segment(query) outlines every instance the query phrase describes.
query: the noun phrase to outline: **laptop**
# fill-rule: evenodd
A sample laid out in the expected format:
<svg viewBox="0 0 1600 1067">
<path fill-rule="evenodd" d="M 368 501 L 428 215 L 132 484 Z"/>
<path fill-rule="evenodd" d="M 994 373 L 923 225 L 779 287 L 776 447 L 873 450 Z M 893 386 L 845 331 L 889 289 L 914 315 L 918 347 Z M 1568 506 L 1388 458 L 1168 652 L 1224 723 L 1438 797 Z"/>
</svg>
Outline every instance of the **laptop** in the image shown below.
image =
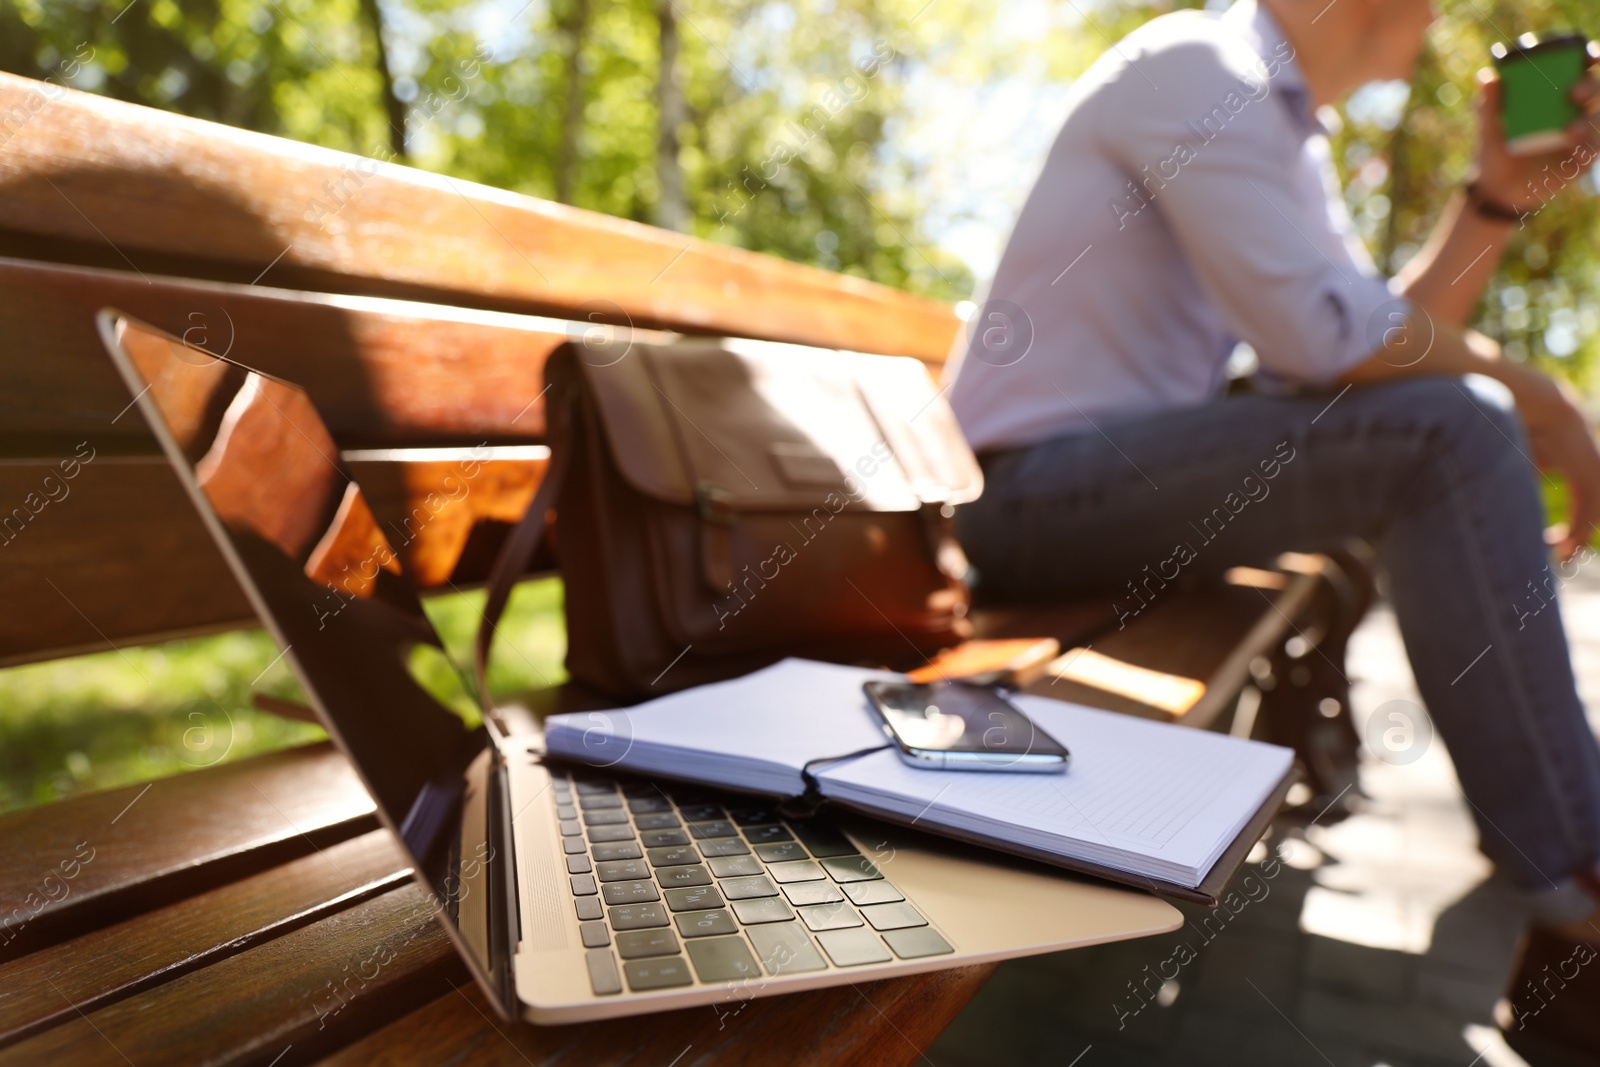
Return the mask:
<svg viewBox="0 0 1600 1067">
<path fill-rule="evenodd" d="M 296 385 L 204 351 L 108 309 L 97 321 L 108 352 L 215 541 L 328 731 L 372 793 L 380 818 L 407 851 L 418 883 L 478 983 L 502 1016 L 548 1025 L 729 1002 L 1042 953 L 1177 929 L 1181 914 L 1159 898 L 885 824 L 792 816 L 762 797 L 720 793 L 545 760 L 536 728 L 487 700 L 448 654 L 378 517 L 373 514 L 309 396 Z"/>
</svg>

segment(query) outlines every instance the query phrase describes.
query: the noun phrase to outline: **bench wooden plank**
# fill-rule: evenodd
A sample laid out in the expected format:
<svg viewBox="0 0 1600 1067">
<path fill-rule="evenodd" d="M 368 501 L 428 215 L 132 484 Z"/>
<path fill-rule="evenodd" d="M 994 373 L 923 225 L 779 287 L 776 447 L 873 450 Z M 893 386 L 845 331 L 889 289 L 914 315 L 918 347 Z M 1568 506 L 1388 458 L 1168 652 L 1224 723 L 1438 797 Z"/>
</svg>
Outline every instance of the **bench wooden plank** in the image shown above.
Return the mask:
<svg viewBox="0 0 1600 1067">
<path fill-rule="evenodd" d="M 409 883 L 253 948 L 101 1008 L 75 1014 L 71 1020 L 0 1051 L 0 1065 L 37 1064 L 112 1065 L 170 1063 L 271 1063 L 292 1047 L 295 1063 L 348 1042 L 467 979 L 464 969 L 419 887 Z"/>
<path fill-rule="evenodd" d="M 15 505 L 12 511 L 0 512 L 0 599 L 9 609 L 0 615 L 0 666 L 80 652 L 101 652 L 130 644 L 256 624 L 253 611 L 164 457 L 97 455 L 65 480 L 58 464 L 61 458 L 0 462 L 0 500 Z M 548 461 L 546 459 L 357 460 L 349 464 L 396 550 L 423 590 L 466 586 L 484 579 L 503 536 L 530 502 Z M 548 570 L 553 561 L 546 552 L 532 564 Z"/>
<path fill-rule="evenodd" d="M 1088 648 L 1138 668 L 1204 683 L 1205 693 L 1180 716 L 1130 696 L 1057 676 L 1046 676 L 1026 688 L 1029 692 L 1124 713 L 1206 728 L 1228 709 L 1249 677 L 1249 663 L 1258 656 L 1269 656 L 1294 630 L 1315 593 L 1319 578 L 1313 574 L 1288 574 L 1279 589 L 1267 590 L 1227 583 L 1168 591 L 1121 627 L 1112 604 L 1115 593 L 1061 604 L 1008 606 L 974 613 L 979 637 L 1051 636 L 1060 640 L 1064 649 Z"/>
<path fill-rule="evenodd" d="M 388 830 L 376 830 L 239 881 L 42 950 L 0 967 L 0 988 L 10 992 L 0 999 L 0 1047 L 70 1020 L 77 1011 L 90 1012 L 293 930 L 409 881 L 409 862 Z"/>
<path fill-rule="evenodd" d="M 458 1067 L 510 1067 L 536 1063 L 570 1063 L 593 1067 L 617 1064 L 715 1063 L 780 1067 L 827 1064 L 837 1067 L 895 1067 L 924 1061 L 923 1052 L 991 976 L 993 964 L 903 978 L 658 1014 L 634 1024 L 611 1022 L 552 1027 L 506 1024 L 495 1018 L 476 986 L 463 986 L 322 1061 L 323 1067 L 348 1067 L 376 1063 L 403 1065 L 450 1063 Z"/>
<path fill-rule="evenodd" d="M 6 863 L 0 866 L 0 898 L 10 909 L 0 917 L 0 962 L 240 877 L 265 869 L 375 827 L 374 805 L 346 761 L 327 742 L 285 751 L 0 816 Z"/>
<path fill-rule="evenodd" d="M 960 325 L 949 307 L 876 284 L 619 219 L 424 172 L 0 74 L 0 115 L 7 116 L 5 151 L 0 156 L 0 253 L 129 269 L 319 290 L 430 299 L 467 306 L 587 318 L 590 314 L 643 326 L 749 336 L 942 360 Z"/>
<path fill-rule="evenodd" d="M 115 307 L 201 347 L 306 387 L 336 439 L 348 445 L 534 442 L 544 435 L 543 363 L 551 349 L 583 331 L 582 325 L 533 316 L 486 312 L 406 301 L 316 294 L 169 278 L 0 258 L 0 328 L 17 358 L 0 360 L 1 450 L 22 455 L 33 438 L 59 446 L 87 439 L 100 451 L 154 451 L 154 442 L 105 351 L 94 320 L 100 308 Z"/>
</svg>

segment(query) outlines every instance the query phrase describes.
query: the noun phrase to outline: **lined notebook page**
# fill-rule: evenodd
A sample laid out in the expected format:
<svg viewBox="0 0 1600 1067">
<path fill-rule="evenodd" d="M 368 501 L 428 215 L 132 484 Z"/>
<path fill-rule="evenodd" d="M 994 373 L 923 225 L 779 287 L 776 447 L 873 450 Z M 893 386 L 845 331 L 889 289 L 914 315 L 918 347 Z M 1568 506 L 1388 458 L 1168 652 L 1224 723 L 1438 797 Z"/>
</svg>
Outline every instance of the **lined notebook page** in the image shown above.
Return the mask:
<svg viewBox="0 0 1600 1067">
<path fill-rule="evenodd" d="M 861 685 L 872 678 L 898 680 L 901 676 L 891 673 L 790 658 L 769 667 L 729 681 L 705 685 L 623 709 L 549 716 L 544 726 L 548 753 L 591 764 L 794 797 L 805 792 L 801 771 L 812 760 L 851 753 L 887 741 L 868 706 Z"/>
<path fill-rule="evenodd" d="M 893 752 L 878 752 L 827 768 L 818 776 L 826 795 L 895 812 L 933 830 L 943 826 L 990 835 L 1195 886 L 1289 770 L 1293 756 L 1288 749 L 1081 707 L 1037 697 L 1019 696 L 1015 702 L 1072 753 L 1070 768 L 1064 775 L 929 771 L 907 767 Z"/>
</svg>

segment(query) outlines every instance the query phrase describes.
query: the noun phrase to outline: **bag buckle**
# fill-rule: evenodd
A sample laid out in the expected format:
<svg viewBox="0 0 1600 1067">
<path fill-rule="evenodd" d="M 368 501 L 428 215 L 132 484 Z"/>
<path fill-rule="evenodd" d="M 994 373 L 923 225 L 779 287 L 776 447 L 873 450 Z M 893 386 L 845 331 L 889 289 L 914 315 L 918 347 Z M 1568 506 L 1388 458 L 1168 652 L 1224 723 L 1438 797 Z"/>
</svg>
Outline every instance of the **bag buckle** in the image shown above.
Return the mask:
<svg viewBox="0 0 1600 1067">
<path fill-rule="evenodd" d="M 707 522 L 728 526 L 737 525 L 738 515 L 735 509 L 733 494 L 727 490 L 710 482 L 701 482 L 696 488 L 696 496 L 700 517 Z"/>
</svg>

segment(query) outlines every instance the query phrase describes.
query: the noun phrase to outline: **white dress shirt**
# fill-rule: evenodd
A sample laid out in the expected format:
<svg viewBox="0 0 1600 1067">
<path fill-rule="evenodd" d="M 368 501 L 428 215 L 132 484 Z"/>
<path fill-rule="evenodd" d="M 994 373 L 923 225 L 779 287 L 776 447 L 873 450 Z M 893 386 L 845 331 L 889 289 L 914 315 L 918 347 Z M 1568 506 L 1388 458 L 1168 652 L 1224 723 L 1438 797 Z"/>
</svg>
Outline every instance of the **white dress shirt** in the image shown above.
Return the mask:
<svg viewBox="0 0 1600 1067">
<path fill-rule="evenodd" d="M 1253 0 L 1239 0 L 1224 14 L 1185 10 L 1156 18 L 1115 45 L 1072 87 L 1070 112 L 1016 223 L 984 302 L 966 325 L 946 372 L 952 406 L 975 451 L 1024 446 L 1114 419 L 1204 403 L 1220 395 L 1228 359 L 1240 340 L 1255 348 L 1264 377 L 1292 384 L 1324 385 L 1369 356 L 1409 306 L 1397 299 L 1356 236 L 1293 49 L 1270 14 Z"/>
</svg>

